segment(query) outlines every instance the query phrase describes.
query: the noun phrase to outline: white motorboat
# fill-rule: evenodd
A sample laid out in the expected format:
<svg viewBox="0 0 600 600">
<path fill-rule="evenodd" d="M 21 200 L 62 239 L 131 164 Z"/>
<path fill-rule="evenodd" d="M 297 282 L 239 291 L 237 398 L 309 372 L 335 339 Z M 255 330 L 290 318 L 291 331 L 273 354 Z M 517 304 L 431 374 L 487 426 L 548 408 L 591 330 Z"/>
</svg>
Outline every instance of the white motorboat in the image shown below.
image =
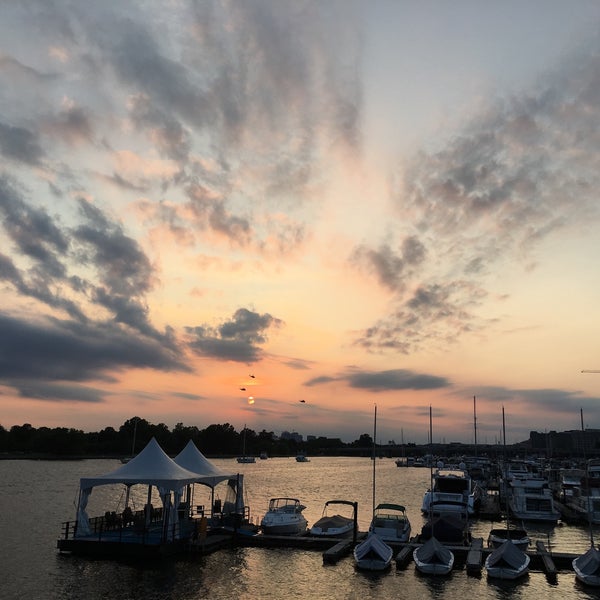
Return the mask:
<svg viewBox="0 0 600 600">
<path fill-rule="evenodd" d="M 530 478 L 514 479 L 509 480 L 508 501 L 508 505 L 511 513 L 515 519 L 525 521 L 532 521 L 556 524 L 560 517 L 560 512 L 555 508 L 552 494 L 546 479 L 542 477 L 532 477 Z"/>
<path fill-rule="evenodd" d="M 268 509 L 261 521 L 261 528 L 263 533 L 273 535 L 301 535 L 305 533 L 307 529 L 307 521 L 302 512 L 306 507 L 300 503 L 299 499 L 284 497 L 279 497 L 270 499 Z"/>
<path fill-rule="evenodd" d="M 417 569 L 424 574 L 433 575 L 445 575 L 450 573 L 453 567 L 454 561 L 454 554 L 449 548 L 445 546 L 432 536 L 423 544 L 417 547 L 413 552 L 413 557 Z"/>
<path fill-rule="evenodd" d="M 349 535 L 354 532 L 357 515 L 357 503 L 343 500 L 331 500 L 326 502 L 323 511 L 322 516 L 310 529 L 310 534 L 315 536 L 328 537 L 343 537 Z M 340 514 L 329 514 L 329 508 L 333 505 L 340 505 L 338 504 L 353 506 L 353 516 L 348 516 Z"/>
<path fill-rule="evenodd" d="M 360 569 L 374 571 L 381 571 L 387 569 L 391 564 L 393 553 L 392 548 L 383 541 L 377 534 L 369 533 L 367 537 L 361 542 L 355 546 L 353 553 L 356 567 Z"/>
<path fill-rule="evenodd" d="M 488 555 L 485 562 L 485 566 L 489 577 L 510 580 L 516 579 L 526 574 L 528 570 L 530 559 L 529 555 L 518 548 L 510 539 L 506 539 L 501 545 Z"/>
<path fill-rule="evenodd" d="M 409 541 L 411 532 L 411 525 L 403 505 L 384 503 L 378 505 L 375 509 L 371 523 L 369 528 L 369 532 L 377 534 L 384 542 L 399 543 L 404 543 Z"/>
<path fill-rule="evenodd" d="M 462 512 L 466 510 L 469 515 L 473 515 L 479 512 L 482 501 L 483 491 L 479 486 L 469 475 L 465 469 L 437 469 L 432 478 L 432 486 L 424 495 L 421 511 L 425 514 L 433 515 L 452 512 Z"/>
</svg>

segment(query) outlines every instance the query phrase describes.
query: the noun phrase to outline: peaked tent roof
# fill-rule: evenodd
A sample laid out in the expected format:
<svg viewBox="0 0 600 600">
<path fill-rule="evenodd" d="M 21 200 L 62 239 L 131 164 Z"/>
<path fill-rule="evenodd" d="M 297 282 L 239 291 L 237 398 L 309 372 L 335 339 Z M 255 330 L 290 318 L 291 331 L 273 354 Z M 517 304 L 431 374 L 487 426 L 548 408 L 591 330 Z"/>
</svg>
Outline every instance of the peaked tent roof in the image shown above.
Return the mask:
<svg viewBox="0 0 600 600">
<path fill-rule="evenodd" d="M 191 439 L 183 450 L 173 459 L 175 463 L 184 468 L 195 473 L 199 476 L 198 482 L 213 487 L 222 481 L 235 477 L 235 474 L 228 474 L 217 467 L 204 456 Z"/>
<path fill-rule="evenodd" d="M 95 477 L 80 478 L 80 489 L 88 489 L 102 485 L 121 483 L 127 485 L 142 484 L 155 485 L 164 489 L 177 490 L 188 484 L 200 481 L 198 474 L 188 470 L 179 465 L 164 452 L 156 440 L 153 437 L 143 450 L 126 464 L 109 473 Z"/>
</svg>

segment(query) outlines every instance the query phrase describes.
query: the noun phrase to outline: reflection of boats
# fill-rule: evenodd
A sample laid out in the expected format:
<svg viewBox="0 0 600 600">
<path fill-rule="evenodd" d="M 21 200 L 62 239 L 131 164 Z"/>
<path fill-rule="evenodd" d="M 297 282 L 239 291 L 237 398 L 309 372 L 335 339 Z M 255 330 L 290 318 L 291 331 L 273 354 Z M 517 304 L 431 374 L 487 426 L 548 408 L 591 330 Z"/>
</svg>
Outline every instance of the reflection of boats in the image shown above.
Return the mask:
<svg viewBox="0 0 600 600">
<path fill-rule="evenodd" d="M 255 463 L 255 456 L 246 456 L 246 434 L 247 432 L 246 425 L 244 425 L 242 440 L 242 456 L 237 457 L 237 463 Z"/>
<path fill-rule="evenodd" d="M 354 530 L 357 517 L 357 503 L 343 500 L 330 500 L 325 503 L 322 516 L 310 529 L 310 535 L 326 537 L 342 537 L 351 534 Z M 328 515 L 328 508 L 335 504 L 340 504 L 352 506 L 354 510 L 352 517 L 339 514 Z"/>
<path fill-rule="evenodd" d="M 360 569 L 374 571 L 380 571 L 384 570 L 390 566 L 392 559 L 393 552 L 392 548 L 383 541 L 377 534 L 369 533 L 367 537 L 361 542 L 354 547 L 354 556 L 356 567 Z"/>
<path fill-rule="evenodd" d="M 405 511 L 405 507 L 397 504 L 382 503 L 378 505 L 375 509 L 371 523 L 369 528 L 369 532 L 377 534 L 383 540 L 387 542 L 405 543 L 409 541 L 411 530 L 411 525 Z"/>
<path fill-rule="evenodd" d="M 268 509 L 261 521 L 261 528 L 264 534 L 281 535 L 300 535 L 305 533 L 307 528 L 307 520 L 301 513 L 306 507 L 300 503 L 299 499 L 284 497 L 270 499 Z"/>
<path fill-rule="evenodd" d="M 475 514 L 479 511 L 482 500 L 482 490 L 478 485 L 468 474 L 466 470 L 460 469 L 437 469 L 432 478 L 432 488 L 425 493 L 421 509 L 424 514 L 428 514 L 433 506 L 433 513 L 434 517 L 437 511 L 446 513 L 454 511 L 462 512 L 466 509 L 469 515 Z"/>
<path fill-rule="evenodd" d="M 489 548 L 497 548 L 509 538 L 517 548 L 524 551 L 529 547 L 530 539 L 526 531 L 522 529 L 497 528 L 490 531 L 487 542 Z"/>
<path fill-rule="evenodd" d="M 530 557 L 523 551 L 518 548 L 510 539 L 506 539 L 502 544 L 489 554 L 485 562 L 485 566 L 489 577 L 509 580 L 516 579 L 524 575 L 528 572 Z"/>
<path fill-rule="evenodd" d="M 454 555 L 451 550 L 438 541 L 435 537 L 431 537 L 423 544 L 417 547 L 413 552 L 413 557 L 417 569 L 424 574 L 437 575 L 445 575 L 451 572 L 454 562 Z"/>
</svg>

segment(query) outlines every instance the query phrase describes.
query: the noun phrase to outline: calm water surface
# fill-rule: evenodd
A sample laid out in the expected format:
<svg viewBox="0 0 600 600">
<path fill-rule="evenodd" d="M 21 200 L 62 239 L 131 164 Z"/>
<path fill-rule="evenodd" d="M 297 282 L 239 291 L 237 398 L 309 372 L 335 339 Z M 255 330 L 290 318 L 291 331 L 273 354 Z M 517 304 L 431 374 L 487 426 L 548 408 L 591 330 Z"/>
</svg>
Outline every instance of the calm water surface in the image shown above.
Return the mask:
<svg viewBox="0 0 600 600">
<path fill-rule="evenodd" d="M 0 522 L 3 541 L 0 548 L 1 579 L 0 598 L 8 600 L 79 599 L 86 600 L 109 599 L 179 600 L 248 598 L 265 599 L 330 599 L 441 598 L 451 600 L 503 598 L 554 598 L 563 600 L 599 597 L 577 583 L 572 572 L 560 572 L 557 583 L 550 584 L 543 573 L 533 572 L 518 583 L 497 583 L 469 576 L 463 571 L 456 571 L 448 578 L 426 578 L 417 573 L 411 563 L 405 570 L 373 575 L 355 571 L 351 555 L 335 565 L 323 565 L 321 552 L 286 549 L 245 548 L 144 566 L 58 555 L 55 542 L 60 535 L 62 522 L 74 519 L 80 477 L 104 474 L 120 465 L 113 460 L 59 461 L 0 461 Z M 271 496 L 297 496 L 307 507 L 304 513 L 310 525 L 320 518 L 325 500 L 340 499 L 359 501 L 359 529 L 366 530 L 370 519 L 372 500 L 372 461 L 367 458 L 316 458 L 307 463 L 298 463 L 292 458 L 270 459 L 240 466 L 233 460 L 214 460 L 215 464 L 232 473 L 245 473 L 246 494 L 254 519 L 259 522 Z M 398 468 L 391 459 L 376 460 L 377 502 L 397 502 L 405 505 L 415 533 L 419 531 L 423 521 L 420 512 L 422 497 L 429 483 L 429 470 L 414 468 Z M 552 551 L 581 552 L 588 547 L 588 533 L 584 527 L 560 526 L 548 529 L 529 530 L 534 539 L 542 539 Z M 105 486 L 94 490 L 88 508 L 89 515 L 101 515 L 106 510 L 123 510 L 122 488 Z M 473 534 L 485 538 L 492 527 L 500 526 L 499 522 L 475 521 L 472 528 Z M 196 486 L 195 504 L 210 504 L 208 488 Z M 145 501 L 146 491 L 140 486 L 133 498 L 140 508 Z M 223 500 L 225 486 L 221 484 L 216 488 Z"/>
</svg>

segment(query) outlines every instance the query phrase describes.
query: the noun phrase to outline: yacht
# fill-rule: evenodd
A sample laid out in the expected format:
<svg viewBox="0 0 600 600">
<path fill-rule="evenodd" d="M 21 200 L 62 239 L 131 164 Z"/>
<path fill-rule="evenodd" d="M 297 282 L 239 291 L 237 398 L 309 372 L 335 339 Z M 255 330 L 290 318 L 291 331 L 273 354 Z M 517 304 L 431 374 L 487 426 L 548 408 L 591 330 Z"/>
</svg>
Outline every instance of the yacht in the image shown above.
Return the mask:
<svg viewBox="0 0 600 600">
<path fill-rule="evenodd" d="M 307 529 L 307 521 L 302 512 L 306 507 L 300 503 L 299 499 L 284 497 L 279 497 L 270 499 L 267 511 L 261 521 L 260 526 L 264 534 L 277 535 L 301 535 L 305 533 Z"/>
<path fill-rule="evenodd" d="M 471 516 L 479 512 L 481 506 L 483 491 L 479 486 L 468 474 L 466 470 L 460 469 L 446 469 L 440 468 L 432 475 L 432 487 L 425 493 L 421 509 L 424 514 L 435 516 L 442 513 L 446 514 L 454 512 L 461 513 L 465 511 Z"/>
</svg>

